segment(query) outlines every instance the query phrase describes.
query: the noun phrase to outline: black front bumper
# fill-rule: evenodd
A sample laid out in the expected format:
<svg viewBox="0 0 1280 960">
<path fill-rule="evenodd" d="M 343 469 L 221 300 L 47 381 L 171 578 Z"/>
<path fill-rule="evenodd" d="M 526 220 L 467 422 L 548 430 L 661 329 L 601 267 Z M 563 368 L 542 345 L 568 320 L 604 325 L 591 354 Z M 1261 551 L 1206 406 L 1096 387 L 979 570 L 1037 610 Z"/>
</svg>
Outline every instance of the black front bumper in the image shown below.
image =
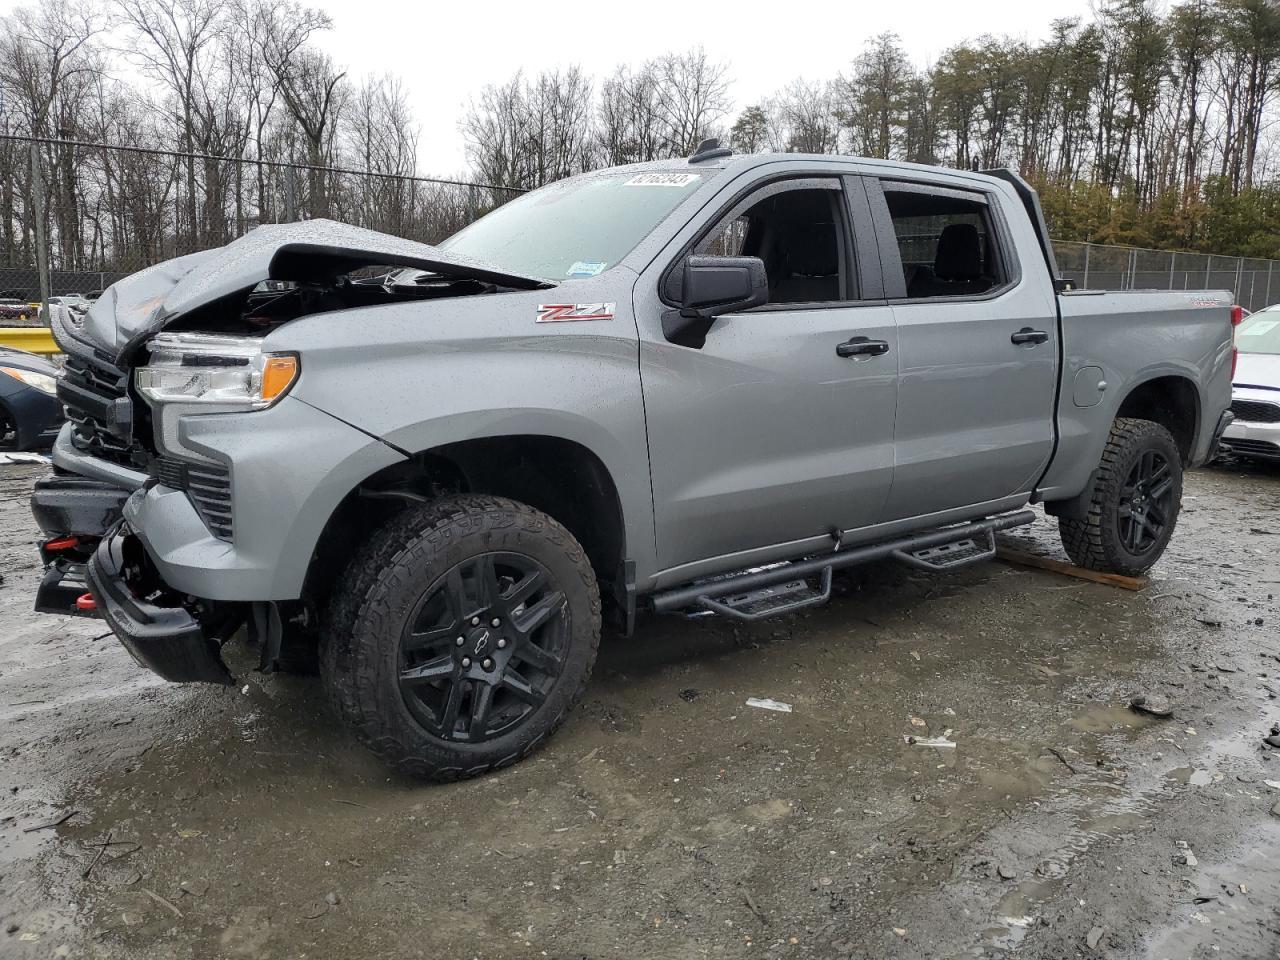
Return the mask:
<svg viewBox="0 0 1280 960">
<path fill-rule="evenodd" d="M 125 570 L 143 562 L 142 545 L 122 523 L 117 529 L 102 539 L 87 564 L 86 582 L 100 614 L 137 662 L 167 680 L 175 682 L 206 682 L 231 684 L 233 680 L 220 656 L 220 644 L 185 607 L 179 604 L 161 605 L 137 597 Z M 165 591 L 154 591 L 164 597 Z"/>
<path fill-rule="evenodd" d="M 121 519 L 123 506 L 131 492 L 109 484 L 75 475 L 55 474 L 36 482 L 31 501 L 33 515 L 48 538 L 40 550 L 47 572 L 37 592 L 35 607 L 38 612 L 101 617 L 140 664 L 168 681 L 231 684 L 233 680 L 220 656 L 220 640 L 186 607 L 187 598 L 177 596 L 162 583 L 152 569 L 141 543 Z M 76 604 L 89 593 L 94 603 Z M 57 541 L 75 540 L 71 546 Z"/>
</svg>

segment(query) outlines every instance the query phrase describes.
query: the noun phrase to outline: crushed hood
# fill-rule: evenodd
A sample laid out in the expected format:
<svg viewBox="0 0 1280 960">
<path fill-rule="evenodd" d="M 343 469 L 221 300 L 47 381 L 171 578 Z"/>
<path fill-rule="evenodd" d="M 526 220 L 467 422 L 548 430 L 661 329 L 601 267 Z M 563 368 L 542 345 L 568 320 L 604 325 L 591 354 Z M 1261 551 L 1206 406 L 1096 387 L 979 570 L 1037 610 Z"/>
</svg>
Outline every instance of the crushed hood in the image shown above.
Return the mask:
<svg viewBox="0 0 1280 960">
<path fill-rule="evenodd" d="M 225 246 L 169 260 L 135 273 L 108 288 L 82 319 L 55 305 L 49 308 L 55 335 L 69 352 L 82 352 L 87 347 L 118 361 L 132 343 L 164 327 L 171 320 L 224 297 L 246 293 L 264 280 L 325 281 L 366 266 L 403 266 L 520 289 L 535 289 L 555 286 L 545 279 L 506 272 L 496 265 L 453 254 L 444 249 L 329 220 L 313 220 L 295 223 L 263 225 Z"/>
</svg>

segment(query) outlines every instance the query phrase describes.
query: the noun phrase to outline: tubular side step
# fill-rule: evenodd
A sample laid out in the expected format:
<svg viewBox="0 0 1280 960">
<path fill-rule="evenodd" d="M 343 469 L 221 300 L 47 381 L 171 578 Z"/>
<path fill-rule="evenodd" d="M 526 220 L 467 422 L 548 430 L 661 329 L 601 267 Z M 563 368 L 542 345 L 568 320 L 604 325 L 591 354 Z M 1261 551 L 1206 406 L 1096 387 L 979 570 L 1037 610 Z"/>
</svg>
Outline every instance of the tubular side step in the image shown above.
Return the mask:
<svg viewBox="0 0 1280 960">
<path fill-rule="evenodd" d="M 828 566 L 822 570 L 820 587 L 813 589 L 805 579 L 797 579 L 771 586 L 767 586 L 746 592 L 727 596 L 722 601 L 705 596 L 698 597 L 698 605 L 704 609 L 731 618 L 746 621 L 755 621 L 824 604 L 831 598 L 833 569 Z"/>
<path fill-rule="evenodd" d="M 929 571 L 939 572 L 953 569 L 977 562 L 994 558 L 996 554 L 994 534 L 987 530 L 983 535 L 963 539 L 913 551 L 896 551 L 892 554 L 893 558 L 912 566 Z"/>
<path fill-rule="evenodd" d="M 1033 523 L 1037 516 L 1030 509 L 967 523 L 945 527 L 880 543 L 852 548 L 695 582 L 655 593 L 650 600 L 656 613 L 670 613 L 696 607 L 739 619 L 758 619 L 817 605 L 829 599 L 832 571 L 887 558 L 897 559 L 933 571 L 946 570 L 994 555 L 994 532 Z M 805 583 L 808 577 L 822 576 L 822 587 L 816 592 Z"/>
</svg>

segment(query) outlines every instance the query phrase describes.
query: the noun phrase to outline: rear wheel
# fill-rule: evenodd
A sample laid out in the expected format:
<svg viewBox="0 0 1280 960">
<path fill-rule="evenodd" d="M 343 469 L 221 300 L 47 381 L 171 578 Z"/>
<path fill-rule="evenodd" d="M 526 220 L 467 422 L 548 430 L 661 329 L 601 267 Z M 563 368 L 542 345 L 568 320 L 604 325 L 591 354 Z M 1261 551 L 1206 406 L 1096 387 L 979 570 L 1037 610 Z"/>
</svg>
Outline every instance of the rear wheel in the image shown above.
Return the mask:
<svg viewBox="0 0 1280 960">
<path fill-rule="evenodd" d="M 1069 556 L 1077 565 L 1091 569 L 1133 576 L 1145 573 L 1161 557 L 1173 533 L 1180 508 L 1183 480 L 1181 457 L 1169 430 L 1155 422 L 1121 417 L 1113 424 L 1091 494 L 1086 519 L 1059 518 L 1060 537 Z"/>
<path fill-rule="evenodd" d="M 351 562 L 334 601 L 322 647 L 321 670 L 332 701 L 360 738 L 392 766 L 412 775 L 445 781 L 475 775 L 527 756 L 555 730 L 586 685 L 597 652 L 600 628 L 600 602 L 595 578 L 581 546 L 561 524 L 527 505 L 493 497 L 457 496 L 401 513 L 373 535 Z"/>
</svg>

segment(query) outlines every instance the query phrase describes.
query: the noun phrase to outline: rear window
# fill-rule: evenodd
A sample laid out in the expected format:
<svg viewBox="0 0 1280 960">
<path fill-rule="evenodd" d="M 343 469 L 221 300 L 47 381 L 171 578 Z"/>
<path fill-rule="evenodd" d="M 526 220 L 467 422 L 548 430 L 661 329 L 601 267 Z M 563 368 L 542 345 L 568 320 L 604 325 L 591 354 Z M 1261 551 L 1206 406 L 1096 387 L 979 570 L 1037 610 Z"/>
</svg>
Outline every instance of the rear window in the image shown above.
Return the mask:
<svg viewBox="0 0 1280 960">
<path fill-rule="evenodd" d="M 1236 330 L 1236 346 L 1241 353 L 1248 353 L 1280 355 L 1280 309 L 1273 308 L 1255 314 L 1244 321 Z"/>
</svg>

